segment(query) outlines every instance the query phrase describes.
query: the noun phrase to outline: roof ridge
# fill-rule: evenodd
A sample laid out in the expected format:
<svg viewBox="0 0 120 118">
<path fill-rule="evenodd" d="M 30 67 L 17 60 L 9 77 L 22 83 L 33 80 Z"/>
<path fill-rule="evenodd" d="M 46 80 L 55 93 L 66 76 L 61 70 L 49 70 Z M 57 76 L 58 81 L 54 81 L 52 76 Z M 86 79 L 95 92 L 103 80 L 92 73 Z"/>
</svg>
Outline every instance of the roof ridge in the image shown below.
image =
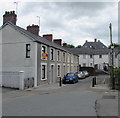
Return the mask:
<svg viewBox="0 0 120 118">
<path fill-rule="evenodd" d="M 19 26 L 15 25 L 12 23 L 8 21 L 9 22 L 6 22 L 3 26 L 2 24 L 1 30 L 4 26 L 9 25 L 10 25 L 16 29 L 21 32 L 25 35 L 29 37 L 32 41 L 34 41 L 45 44 L 46 45 L 53 47 L 57 49 L 62 50 L 66 52 L 72 53 L 76 55 L 76 54 L 70 51 L 62 46 L 59 45 L 55 43 L 50 41 L 45 38 L 38 35 L 38 36 L 30 32 Z"/>
</svg>

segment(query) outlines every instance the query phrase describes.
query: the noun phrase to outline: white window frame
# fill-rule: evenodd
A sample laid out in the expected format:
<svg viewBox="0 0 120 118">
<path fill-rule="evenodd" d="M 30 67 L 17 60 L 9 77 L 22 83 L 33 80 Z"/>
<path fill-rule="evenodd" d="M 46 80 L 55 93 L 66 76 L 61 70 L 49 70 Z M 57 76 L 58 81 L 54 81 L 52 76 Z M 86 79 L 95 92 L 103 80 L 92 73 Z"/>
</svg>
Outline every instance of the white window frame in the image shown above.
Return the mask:
<svg viewBox="0 0 120 118">
<path fill-rule="evenodd" d="M 42 48 L 44 45 L 45 49 L 45 53 L 49 53 L 47 51 L 47 46 L 42 44 L 41 45 L 41 60 L 47 60 L 47 58 L 43 59 L 42 56 Z"/>
<path fill-rule="evenodd" d="M 62 53 L 63 57 L 63 62 L 66 62 L 66 53 L 64 52 Z"/>
<path fill-rule="evenodd" d="M 91 55 L 90 53 L 90 59 L 94 58 L 93 57 L 92 53 Z"/>
<path fill-rule="evenodd" d="M 50 59 L 51 61 L 55 61 L 55 49 L 54 48 L 50 48 Z M 53 49 L 53 60 L 51 59 L 52 57 L 51 53 L 51 49 Z"/>
<path fill-rule="evenodd" d="M 67 68 L 67 73 L 71 72 L 70 71 L 70 65 L 68 63 Z"/>
<path fill-rule="evenodd" d="M 66 64 L 63 64 L 63 70 L 64 70 L 64 72 L 63 71 L 64 75 L 66 74 Z M 65 68 L 64 68 L 65 67 Z M 64 69 L 65 69 L 65 70 Z"/>
<path fill-rule="evenodd" d="M 100 53 L 99 58 L 102 59 L 102 54 L 101 55 Z"/>
<path fill-rule="evenodd" d="M 61 61 L 61 51 L 59 50 L 57 50 L 57 61 Z M 59 51 L 59 56 L 58 54 Z"/>
<path fill-rule="evenodd" d="M 29 43 L 30 44 L 26 44 L 26 57 L 28 60 L 31 56 L 31 44 Z"/>
<path fill-rule="evenodd" d="M 41 63 L 41 79 L 42 81 L 47 80 L 47 63 Z M 42 79 L 42 66 L 45 65 L 45 70 L 46 68 L 45 75 L 45 79 Z"/>
<path fill-rule="evenodd" d="M 74 63 L 74 55 L 72 54 L 70 54 L 71 59 L 71 63 Z"/>
<path fill-rule="evenodd" d="M 61 77 L 61 64 L 57 64 L 57 77 Z M 58 75 L 58 66 L 60 66 L 60 75 Z"/>
<path fill-rule="evenodd" d="M 71 59 L 70 58 L 70 53 L 68 53 L 68 58 L 67 56 L 68 60 L 68 62 L 69 64 Z"/>
</svg>

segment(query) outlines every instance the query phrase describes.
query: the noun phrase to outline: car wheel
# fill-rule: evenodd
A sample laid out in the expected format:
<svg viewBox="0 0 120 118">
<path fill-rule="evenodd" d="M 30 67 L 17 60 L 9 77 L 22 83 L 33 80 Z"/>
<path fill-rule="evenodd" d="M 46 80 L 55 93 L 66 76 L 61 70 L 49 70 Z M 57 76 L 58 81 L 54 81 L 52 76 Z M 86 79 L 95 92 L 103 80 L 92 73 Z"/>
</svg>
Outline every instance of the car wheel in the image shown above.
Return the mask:
<svg viewBox="0 0 120 118">
<path fill-rule="evenodd" d="M 73 84 L 75 84 L 75 80 L 73 80 Z"/>
</svg>

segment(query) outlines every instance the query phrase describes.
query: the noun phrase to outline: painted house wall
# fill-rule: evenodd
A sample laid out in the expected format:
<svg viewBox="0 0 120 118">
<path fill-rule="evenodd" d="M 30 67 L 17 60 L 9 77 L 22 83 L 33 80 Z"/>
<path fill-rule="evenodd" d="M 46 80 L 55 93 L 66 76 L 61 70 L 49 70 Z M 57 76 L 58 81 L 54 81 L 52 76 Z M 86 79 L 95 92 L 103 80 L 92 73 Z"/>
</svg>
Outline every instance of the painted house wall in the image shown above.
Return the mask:
<svg viewBox="0 0 120 118">
<path fill-rule="evenodd" d="M 62 78 L 67 72 L 74 72 L 78 71 L 78 59 L 79 57 L 73 54 L 57 49 L 53 47 L 50 47 L 44 44 L 39 44 L 38 42 L 38 86 L 39 84 L 48 83 L 54 83 L 59 81 L 60 77 Z M 41 65 L 44 64 L 47 66 L 46 72 L 47 70 L 47 75 L 46 80 L 42 80 L 41 77 L 42 72 L 41 74 L 42 69 L 41 71 Z M 42 59 L 41 56 L 41 50 L 42 46 L 45 46 L 47 51 L 45 52 L 48 53 L 48 58 L 46 59 Z M 51 60 L 51 55 L 50 50 L 53 49 L 54 51 L 54 58 L 55 59 Z M 58 77 L 58 66 L 60 66 L 60 74 Z M 71 61 L 71 56 L 76 58 L 75 59 L 75 61 L 74 59 L 71 64 Z M 65 58 L 63 58 L 63 53 L 65 54 Z M 67 71 L 67 65 L 69 65 L 68 68 L 69 71 Z M 58 50 L 59 52 L 59 61 L 58 58 Z M 69 55 L 69 57 L 66 56 Z M 53 71 L 52 69 L 53 67 Z"/>
<path fill-rule="evenodd" d="M 12 72 L 20 71 L 24 71 L 25 73 L 25 78 L 32 77 L 36 78 L 35 77 L 35 43 L 32 41 L 27 37 L 23 35 L 21 35 L 21 33 L 15 30 L 15 29 L 8 25 L 6 25 L 2 30 L 2 65 L 1 64 L 0 66 L 2 66 L 2 72 L 3 71 L 11 71 L 9 72 L 14 71 Z M 31 56 L 30 58 L 26 58 L 26 44 L 30 44 L 31 46 L 30 56 Z"/>
<path fill-rule="evenodd" d="M 2 31 L 0 29 L 0 71 L 2 71 Z"/>
<path fill-rule="evenodd" d="M 2 56 L 3 61 L 1 65 L 0 66 L 3 67 L 3 71 L 24 71 L 25 73 L 25 78 L 32 77 L 36 78 L 35 79 L 35 86 L 37 86 L 46 83 L 53 83 L 58 82 L 60 77 L 62 78 L 67 72 L 76 72 L 78 69 L 79 62 L 78 58 L 79 58 L 78 56 L 68 52 L 48 46 L 49 45 L 38 43 L 39 42 L 34 42 L 27 36 L 22 33 L 19 32 L 12 27 L 12 26 L 7 25 L 0 31 L 2 31 L 3 39 L 2 46 L 3 51 Z M 46 48 L 46 53 L 48 53 L 48 58 L 46 59 L 42 59 L 42 46 L 45 46 Z M 30 44 L 31 45 L 30 52 L 30 58 L 26 58 L 26 44 Z M 46 77 L 43 81 L 42 76 L 42 65 L 46 65 Z M 51 52 L 50 54 L 51 47 L 54 51 L 54 60 L 51 60 Z M 58 50 L 60 53 L 60 60 L 57 59 L 57 54 Z M 60 65 L 60 74 L 58 77 L 58 65 Z M 65 58 L 63 58 L 63 53 L 65 54 Z M 53 71 L 52 69 L 53 66 Z"/>
<path fill-rule="evenodd" d="M 108 63 L 109 59 L 108 61 L 108 55 L 102 55 L 102 58 L 99 58 L 99 55 L 93 55 L 91 59 L 90 56 L 91 55 L 85 54 L 84 55 L 82 54 L 80 55 L 79 56 L 79 63 L 83 68 L 83 66 L 94 67 L 95 64 L 98 64 L 98 68 L 101 69 L 103 69 L 103 65 L 104 61 L 106 63 Z M 85 65 L 84 66 L 84 64 L 85 64 Z"/>
</svg>

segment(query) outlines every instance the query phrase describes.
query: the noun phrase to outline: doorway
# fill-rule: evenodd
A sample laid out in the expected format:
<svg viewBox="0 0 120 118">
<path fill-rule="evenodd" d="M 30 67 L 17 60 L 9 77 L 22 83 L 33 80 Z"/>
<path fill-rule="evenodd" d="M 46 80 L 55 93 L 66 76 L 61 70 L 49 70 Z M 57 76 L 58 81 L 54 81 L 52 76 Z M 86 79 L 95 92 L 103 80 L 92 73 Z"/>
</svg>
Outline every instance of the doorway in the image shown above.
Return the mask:
<svg viewBox="0 0 120 118">
<path fill-rule="evenodd" d="M 50 84 L 54 82 L 54 76 L 55 78 L 54 70 L 55 72 L 54 68 L 54 65 L 51 65 L 50 72 Z"/>
</svg>

